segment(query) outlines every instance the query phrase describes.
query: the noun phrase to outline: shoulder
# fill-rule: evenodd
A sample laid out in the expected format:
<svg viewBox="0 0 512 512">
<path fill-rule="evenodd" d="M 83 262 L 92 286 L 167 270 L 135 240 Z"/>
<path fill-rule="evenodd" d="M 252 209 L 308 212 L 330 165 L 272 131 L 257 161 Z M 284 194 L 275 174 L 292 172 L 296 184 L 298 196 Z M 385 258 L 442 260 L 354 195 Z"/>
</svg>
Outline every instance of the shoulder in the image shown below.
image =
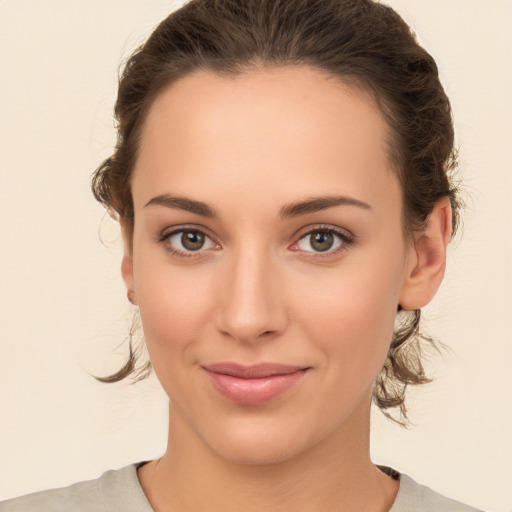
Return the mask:
<svg viewBox="0 0 512 512">
<path fill-rule="evenodd" d="M 34 511 L 49 512 L 58 512 L 72 510 L 79 512 L 87 510 L 91 512 L 103 512 L 107 510 L 102 504 L 100 485 L 100 479 L 77 483 L 67 487 L 37 492 L 9 500 L 0 503 L 0 512 L 30 512 Z"/>
<path fill-rule="evenodd" d="M 108 512 L 112 510 L 122 510 L 126 512 L 153 512 L 137 479 L 136 470 L 138 465 L 133 464 L 117 470 L 110 470 L 97 479 L 77 483 L 67 487 L 37 492 L 9 500 L 0 503 L 0 512 Z"/>
<path fill-rule="evenodd" d="M 418 483 L 410 477 L 401 473 L 400 480 L 400 485 L 398 493 L 392 507 L 389 512 L 409 512 L 413 511 L 418 512 L 482 512 L 470 506 L 446 497 L 425 486 Z"/>
</svg>

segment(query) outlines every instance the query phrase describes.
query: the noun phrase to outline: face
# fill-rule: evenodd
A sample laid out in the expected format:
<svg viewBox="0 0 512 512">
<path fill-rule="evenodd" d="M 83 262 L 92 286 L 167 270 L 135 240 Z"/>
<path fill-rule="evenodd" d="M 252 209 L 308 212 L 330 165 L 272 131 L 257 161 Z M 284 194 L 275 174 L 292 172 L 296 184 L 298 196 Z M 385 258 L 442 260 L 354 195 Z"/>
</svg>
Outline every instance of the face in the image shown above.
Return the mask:
<svg viewBox="0 0 512 512">
<path fill-rule="evenodd" d="M 386 357 L 399 302 L 411 270 L 414 250 L 404 239 L 401 222 L 402 206 L 400 186 L 388 160 L 389 129 L 370 97 L 306 67 L 286 67 L 250 72 L 231 79 L 201 70 L 174 83 L 154 101 L 144 128 L 132 185 L 135 213 L 133 246 L 126 251 L 122 269 L 128 287 L 133 289 L 142 319 L 147 346 L 156 373 L 170 399 L 171 420 L 180 435 L 229 460 L 257 463 L 289 459 L 324 443 L 335 443 L 366 430 L 373 382 Z"/>
</svg>

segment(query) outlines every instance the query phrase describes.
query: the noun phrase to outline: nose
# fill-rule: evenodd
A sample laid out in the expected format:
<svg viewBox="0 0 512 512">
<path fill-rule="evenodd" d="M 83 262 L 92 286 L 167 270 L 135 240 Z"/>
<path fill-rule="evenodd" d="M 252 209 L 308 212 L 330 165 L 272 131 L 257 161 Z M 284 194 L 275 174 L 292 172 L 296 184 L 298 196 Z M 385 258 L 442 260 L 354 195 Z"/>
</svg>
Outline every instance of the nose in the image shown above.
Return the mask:
<svg viewBox="0 0 512 512">
<path fill-rule="evenodd" d="M 228 258 L 222 271 L 218 276 L 218 284 L 221 291 L 217 308 L 216 322 L 218 331 L 242 343 L 248 344 L 276 337 L 286 329 L 287 317 L 284 293 L 277 264 L 272 262 L 272 258 L 263 251 L 257 253 L 246 248 Z"/>
</svg>

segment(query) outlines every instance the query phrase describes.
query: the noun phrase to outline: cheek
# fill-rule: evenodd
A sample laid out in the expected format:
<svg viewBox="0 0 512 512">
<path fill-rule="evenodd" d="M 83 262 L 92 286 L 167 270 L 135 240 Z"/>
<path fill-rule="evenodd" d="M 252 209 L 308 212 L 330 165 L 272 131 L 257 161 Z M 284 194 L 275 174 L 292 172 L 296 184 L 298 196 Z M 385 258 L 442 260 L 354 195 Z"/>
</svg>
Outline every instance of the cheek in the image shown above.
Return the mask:
<svg viewBox="0 0 512 512">
<path fill-rule="evenodd" d="M 149 264 L 142 258 L 134 265 L 135 285 L 147 348 L 157 375 L 162 378 L 170 366 L 178 367 L 183 363 L 192 363 L 193 347 L 201 337 L 200 333 L 211 314 L 204 272 L 191 268 L 174 268 L 170 265 Z"/>
<path fill-rule="evenodd" d="M 323 278 L 316 281 L 315 292 L 311 290 L 311 283 L 303 282 L 304 288 L 302 292 L 296 291 L 296 310 L 301 318 L 300 322 L 309 339 L 315 339 L 319 349 L 323 354 L 325 363 L 330 366 L 330 378 L 337 381 L 341 379 L 350 386 L 373 382 L 387 355 L 393 331 L 399 295 L 400 269 L 388 264 L 384 273 L 379 265 L 365 265 L 358 268 L 346 266 L 328 279 Z"/>
</svg>

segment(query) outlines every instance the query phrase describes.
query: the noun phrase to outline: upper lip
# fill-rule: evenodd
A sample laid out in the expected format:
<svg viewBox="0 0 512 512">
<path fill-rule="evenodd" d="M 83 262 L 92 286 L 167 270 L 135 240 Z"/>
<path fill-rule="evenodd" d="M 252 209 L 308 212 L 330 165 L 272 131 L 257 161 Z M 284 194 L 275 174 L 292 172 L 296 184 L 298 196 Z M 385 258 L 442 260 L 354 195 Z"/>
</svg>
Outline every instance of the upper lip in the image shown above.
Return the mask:
<svg viewBox="0 0 512 512">
<path fill-rule="evenodd" d="M 233 376 L 234 377 L 249 379 L 263 378 L 278 375 L 285 375 L 308 369 L 306 367 L 302 367 L 279 364 L 280 363 L 264 363 L 253 365 L 244 365 L 232 362 L 221 362 L 202 366 L 205 370 L 216 373 Z"/>
</svg>

